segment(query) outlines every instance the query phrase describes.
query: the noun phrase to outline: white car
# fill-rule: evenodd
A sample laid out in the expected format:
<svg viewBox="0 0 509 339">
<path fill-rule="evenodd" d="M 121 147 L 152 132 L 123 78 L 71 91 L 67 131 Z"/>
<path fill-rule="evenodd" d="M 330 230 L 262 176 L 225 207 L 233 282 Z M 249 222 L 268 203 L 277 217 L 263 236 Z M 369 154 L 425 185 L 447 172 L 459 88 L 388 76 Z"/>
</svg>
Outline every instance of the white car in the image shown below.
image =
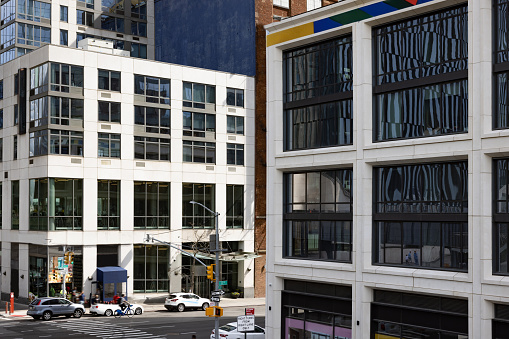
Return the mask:
<svg viewBox="0 0 509 339">
<path fill-rule="evenodd" d="M 245 332 L 247 333 L 237 331 L 237 322 L 233 322 L 219 327 L 219 339 L 224 339 L 222 338 L 231 339 L 245 339 L 243 338 L 252 339 L 265 339 L 265 330 L 259 326 L 255 325 L 255 330 L 250 332 Z M 214 334 L 215 330 L 213 329 L 211 334 L 210 339 L 216 339 Z"/>
<path fill-rule="evenodd" d="M 116 310 L 120 310 L 120 308 L 119 304 L 106 304 L 98 303 L 100 304 L 95 304 L 90 307 L 90 313 L 94 315 L 100 315 L 111 316 L 115 314 Z M 130 308 L 133 310 L 135 315 L 141 315 L 144 311 L 143 307 L 141 305 L 135 304 L 130 304 Z"/>
<path fill-rule="evenodd" d="M 175 309 L 182 313 L 186 308 L 194 309 L 199 309 L 204 310 L 209 307 L 210 303 L 210 299 L 202 298 L 192 293 L 171 293 L 168 298 L 166 298 L 164 307 L 168 310 L 173 310 Z"/>
</svg>

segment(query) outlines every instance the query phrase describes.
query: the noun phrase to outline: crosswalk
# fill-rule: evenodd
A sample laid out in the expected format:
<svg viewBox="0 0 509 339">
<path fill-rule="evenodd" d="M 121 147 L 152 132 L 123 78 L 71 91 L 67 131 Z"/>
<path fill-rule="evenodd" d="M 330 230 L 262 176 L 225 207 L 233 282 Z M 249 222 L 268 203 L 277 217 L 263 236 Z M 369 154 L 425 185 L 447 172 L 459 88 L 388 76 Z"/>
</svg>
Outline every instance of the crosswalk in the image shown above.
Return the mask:
<svg viewBox="0 0 509 339">
<path fill-rule="evenodd" d="M 77 332 L 77 333 L 100 338 L 109 338 L 113 339 L 120 338 L 127 338 L 140 339 L 144 338 L 159 339 L 163 339 L 167 337 L 163 335 L 157 335 L 133 328 L 129 327 L 125 327 L 125 325 L 112 323 L 102 320 L 82 319 L 78 321 L 73 319 L 51 322 L 45 322 L 42 324 L 46 324 L 60 328 L 67 331 Z"/>
</svg>

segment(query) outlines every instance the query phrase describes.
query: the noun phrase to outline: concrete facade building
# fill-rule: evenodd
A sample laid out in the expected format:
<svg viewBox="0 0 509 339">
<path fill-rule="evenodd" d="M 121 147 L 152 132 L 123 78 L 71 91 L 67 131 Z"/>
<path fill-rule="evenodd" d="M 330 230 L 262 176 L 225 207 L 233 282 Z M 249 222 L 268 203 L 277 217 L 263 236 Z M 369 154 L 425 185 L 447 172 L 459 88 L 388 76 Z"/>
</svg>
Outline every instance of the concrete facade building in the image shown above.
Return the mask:
<svg viewBox="0 0 509 339">
<path fill-rule="evenodd" d="M 30 47 L 38 47 L 27 54 L 14 54 L 14 59 L 6 58 L 0 68 L 0 136 L 2 176 L 1 189 L 2 228 L 0 232 L 1 293 L 4 298 L 12 291 L 21 301 L 30 296 L 58 295 L 65 281 L 66 290 L 83 290 L 87 297 L 98 292 L 107 301 L 116 293 L 124 293 L 135 299 L 166 295 L 171 291 L 191 291 L 208 297 L 211 287 L 204 269 L 190 257 L 161 243 L 145 243 L 146 234 L 194 254 L 208 264 L 213 262 L 209 250 L 209 239 L 214 227 L 214 216 L 190 201 L 196 201 L 219 213 L 220 240 L 225 251 L 221 257 L 221 287 L 228 292 L 238 291 L 248 298 L 254 295 L 254 108 L 254 78 L 249 76 L 143 59 L 154 57 L 154 2 L 132 3 L 130 8 L 122 2 L 78 2 L 74 4 L 51 2 L 51 19 L 39 21 L 51 28 L 51 40 Z M 93 5 L 93 23 L 86 27 L 74 24 L 74 13 L 83 8 L 91 11 Z M 100 18 L 107 20 L 105 12 L 115 20 L 114 29 L 125 27 L 125 35 L 96 24 Z M 54 38 L 55 31 L 68 30 L 69 44 L 61 47 Z M 143 34 L 127 34 L 127 29 L 142 21 L 148 24 Z M 12 20 L 4 23 L 17 28 L 28 19 L 20 19 L 16 4 Z M 134 42 L 146 45 L 146 55 L 132 55 Z M 117 284 L 105 278 L 109 273 L 126 278 Z M 67 6 L 67 20 L 58 20 L 61 6 Z M 15 42 L 14 47 L 4 46 L 5 52 L 24 47 Z"/>
<path fill-rule="evenodd" d="M 507 85 L 508 59 L 507 0 L 448 1 L 436 0 L 364 1 L 348 0 L 267 25 L 267 240 L 267 335 L 271 338 L 449 338 L 507 338 L 509 295 L 507 261 L 507 168 L 508 158 Z"/>
</svg>

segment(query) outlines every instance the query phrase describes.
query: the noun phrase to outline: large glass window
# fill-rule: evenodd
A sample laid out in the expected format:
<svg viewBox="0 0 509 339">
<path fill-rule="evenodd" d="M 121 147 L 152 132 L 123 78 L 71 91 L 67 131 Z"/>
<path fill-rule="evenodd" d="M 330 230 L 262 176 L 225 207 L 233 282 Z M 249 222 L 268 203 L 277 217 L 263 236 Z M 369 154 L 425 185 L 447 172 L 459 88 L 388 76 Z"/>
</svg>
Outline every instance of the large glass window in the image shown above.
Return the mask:
<svg viewBox="0 0 509 339">
<path fill-rule="evenodd" d="M 49 131 L 50 136 L 50 140 L 49 147 L 50 154 L 70 155 L 77 156 L 83 156 L 83 132 L 60 130 L 53 129 Z M 39 144 L 44 141 L 45 140 L 39 140 Z M 32 133 L 29 134 L 32 136 Z M 34 143 L 35 146 L 35 140 Z"/>
<path fill-rule="evenodd" d="M 288 257 L 317 260 L 325 260 L 351 262 L 352 240 L 352 170 L 344 169 L 318 172 L 284 174 L 284 256 Z"/>
<path fill-rule="evenodd" d="M 495 81 L 494 99 L 495 101 L 493 116 L 493 128 L 498 129 L 505 129 L 509 128 L 509 93 L 508 89 L 509 85 L 509 2 L 506 0 L 494 0 L 493 3 L 494 43 L 493 42 L 494 54 L 493 66 Z"/>
<path fill-rule="evenodd" d="M 374 88 L 375 98 L 374 140 L 380 141 L 404 138 L 424 137 L 467 132 L 467 124 L 468 88 L 467 84 L 468 52 L 467 19 L 467 6 L 463 5 L 407 20 L 378 27 L 373 30 L 373 47 L 375 84 Z"/>
<path fill-rule="evenodd" d="M 16 11 L 16 4 L 15 0 L 9 0 L 2 5 L 0 15 L 1 25 L 7 24 L 9 22 L 15 19 Z"/>
<path fill-rule="evenodd" d="M 147 45 L 145 44 L 135 43 L 131 43 L 131 57 L 133 57 L 147 59 Z"/>
<path fill-rule="evenodd" d="M 30 216 L 29 218 L 30 230 L 82 230 L 83 204 L 83 179 L 54 178 L 42 178 L 40 179 L 30 179 L 29 183 L 30 205 Z"/>
<path fill-rule="evenodd" d="M 6 48 L 14 44 L 15 42 L 15 25 L 14 23 L 12 24 L 7 26 L 1 29 L 0 34 L 0 42 L 3 47 Z"/>
<path fill-rule="evenodd" d="M 108 90 L 120 92 L 121 88 L 121 77 L 120 72 L 111 71 L 105 70 L 98 70 L 98 88 L 101 90 Z"/>
<path fill-rule="evenodd" d="M 147 22 L 131 21 L 131 34 L 133 35 L 145 37 L 147 36 Z"/>
<path fill-rule="evenodd" d="M 67 46 L 68 46 L 68 31 L 66 30 L 60 30 L 60 45 Z"/>
<path fill-rule="evenodd" d="M 183 82 L 183 107 L 191 107 L 205 109 L 207 104 L 215 104 L 216 100 L 215 95 L 215 86 L 188 82 Z"/>
<path fill-rule="evenodd" d="M 112 102 L 100 101 L 98 103 L 98 120 L 100 121 L 111 122 L 115 122 L 120 123 L 121 121 L 121 104 L 116 102 Z"/>
<path fill-rule="evenodd" d="M 182 194 L 182 222 L 183 228 L 213 228 L 215 221 L 214 215 L 197 204 L 192 204 L 189 202 L 194 201 L 200 203 L 215 212 L 215 184 L 189 183 L 183 183 Z"/>
<path fill-rule="evenodd" d="M 141 75 L 134 75 L 134 93 L 137 95 L 141 95 L 145 97 L 145 101 L 147 102 L 165 104 L 170 104 L 170 80 L 162 78 L 152 77 Z"/>
<path fill-rule="evenodd" d="M 227 88 L 227 98 L 226 102 L 228 106 L 231 106 L 244 107 L 244 90 L 241 89 Z"/>
<path fill-rule="evenodd" d="M 243 144 L 239 144 L 227 143 L 227 164 L 230 165 L 234 165 L 243 166 L 244 164 L 244 146 Z"/>
<path fill-rule="evenodd" d="M 135 293 L 169 293 L 169 247 L 165 246 L 145 245 L 134 245 L 134 263 L 133 267 L 134 283 L 133 288 Z"/>
<path fill-rule="evenodd" d="M 145 137 L 135 136 L 134 139 L 134 159 L 151 160 L 159 160 L 170 161 L 170 139 L 162 138 Z"/>
<path fill-rule="evenodd" d="M 170 109 L 159 108 L 151 107 L 135 106 L 135 124 L 145 126 L 145 132 L 148 133 L 166 134 L 170 134 Z"/>
<path fill-rule="evenodd" d="M 468 270 L 468 174 L 466 162 L 426 164 L 375 168 L 375 183 L 373 225 L 374 259 L 374 263 L 430 269 L 449 269 L 463 271 Z"/>
<path fill-rule="evenodd" d="M 51 18 L 51 4 L 34 0 L 18 0 L 18 18 L 37 22 L 41 22 L 41 19 L 47 19 L 46 23 L 48 23 Z"/>
<path fill-rule="evenodd" d="M 113 13 L 117 10 L 123 11 L 124 9 L 124 1 L 120 0 L 101 0 L 101 10 L 104 12 L 108 12 Z"/>
<path fill-rule="evenodd" d="M 50 91 L 58 91 L 68 93 L 76 88 L 83 89 L 83 67 L 71 65 L 54 63 L 47 63 L 31 69 L 30 74 L 31 79 L 30 84 L 30 96 L 46 92 L 48 91 L 48 81 L 50 86 Z M 73 92 L 77 94 L 83 94 L 80 90 L 79 93 Z"/>
<path fill-rule="evenodd" d="M 124 19 L 122 18 L 112 16 L 108 15 L 101 15 L 101 28 L 106 30 L 115 31 L 120 33 L 124 33 Z"/>
<path fill-rule="evenodd" d="M 493 182 L 494 186 L 493 191 L 493 238 L 494 242 L 493 247 L 493 270 L 495 274 L 509 274 L 508 260 L 509 260 L 508 244 L 509 226 L 509 196 L 508 192 L 509 184 L 509 159 L 495 159 L 493 166 Z"/>
<path fill-rule="evenodd" d="M 216 160 L 216 142 L 205 142 L 199 141 L 183 140 L 183 162 L 191 162 L 202 163 L 215 164 Z"/>
<path fill-rule="evenodd" d="M 68 6 L 66 6 L 60 5 L 60 21 L 67 22 L 68 22 Z"/>
<path fill-rule="evenodd" d="M 286 151 L 344 145 L 352 144 L 352 89 L 353 83 L 352 60 L 352 43 L 350 35 L 336 39 L 320 43 L 284 53 L 284 147 Z"/>
<path fill-rule="evenodd" d="M 139 0 L 137 1 L 131 1 L 131 17 L 142 19 L 142 20 L 146 20 L 147 18 L 146 14 L 147 10 L 146 5 L 147 7 L 146 0 Z"/>
<path fill-rule="evenodd" d="M 98 157 L 104 157 L 121 158 L 121 139 L 120 134 L 106 133 L 98 133 Z"/>
<path fill-rule="evenodd" d="M 20 200 L 19 181 L 16 180 L 11 182 L 11 229 L 14 230 L 19 230 Z"/>
<path fill-rule="evenodd" d="M 371 305 L 371 339 L 384 338 L 435 338 L 458 339 L 468 338 L 468 300 L 436 296 L 405 293 L 381 290 L 374 290 L 374 299 Z"/>
<path fill-rule="evenodd" d="M 78 9 L 77 8 L 76 14 L 77 12 L 77 24 L 80 25 L 85 25 L 91 27 L 95 26 L 94 25 L 94 13 Z"/>
<path fill-rule="evenodd" d="M 227 133 L 237 134 L 242 135 L 244 135 L 244 117 L 227 115 Z"/>
<path fill-rule="evenodd" d="M 134 229 L 169 229 L 170 225 L 169 221 L 170 215 L 170 184 L 166 182 L 142 182 L 134 181 Z"/>
<path fill-rule="evenodd" d="M 97 229 L 108 230 L 120 230 L 120 180 L 98 180 L 97 214 L 98 212 L 97 223 Z"/>
<path fill-rule="evenodd" d="M 76 0 L 79 2 L 83 3 L 83 7 L 84 5 L 85 7 L 90 9 L 94 9 L 94 0 Z"/>
<path fill-rule="evenodd" d="M 209 114 L 193 112 L 189 112 L 183 111 L 183 136 L 202 137 L 209 137 L 215 139 L 216 123 L 216 118 L 215 114 Z"/>
<path fill-rule="evenodd" d="M 38 47 L 45 43 L 51 43 L 51 28 L 22 23 L 18 23 L 17 32 L 17 43 L 29 45 L 33 46 Z"/>
<path fill-rule="evenodd" d="M 244 185 L 226 185 L 226 204 L 227 208 L 226 213 L 226 228 L 244 228 Z"/>
</svg>

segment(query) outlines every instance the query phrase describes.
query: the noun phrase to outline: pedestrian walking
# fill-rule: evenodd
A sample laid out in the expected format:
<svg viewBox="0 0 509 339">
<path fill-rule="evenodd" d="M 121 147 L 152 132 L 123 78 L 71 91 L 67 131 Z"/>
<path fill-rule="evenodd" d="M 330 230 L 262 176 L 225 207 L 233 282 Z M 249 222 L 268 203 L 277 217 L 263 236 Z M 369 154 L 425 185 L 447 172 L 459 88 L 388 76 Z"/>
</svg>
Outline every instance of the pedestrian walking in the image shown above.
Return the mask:
<svg viewBox="0 0 509 339">
<path fill-rule="evenodd" d="M 416 265 L 420 264 L 419 263 L 418 254 L 417 255 L 416 251 L 414 251 L 414 260 Z"/>
</svg>

